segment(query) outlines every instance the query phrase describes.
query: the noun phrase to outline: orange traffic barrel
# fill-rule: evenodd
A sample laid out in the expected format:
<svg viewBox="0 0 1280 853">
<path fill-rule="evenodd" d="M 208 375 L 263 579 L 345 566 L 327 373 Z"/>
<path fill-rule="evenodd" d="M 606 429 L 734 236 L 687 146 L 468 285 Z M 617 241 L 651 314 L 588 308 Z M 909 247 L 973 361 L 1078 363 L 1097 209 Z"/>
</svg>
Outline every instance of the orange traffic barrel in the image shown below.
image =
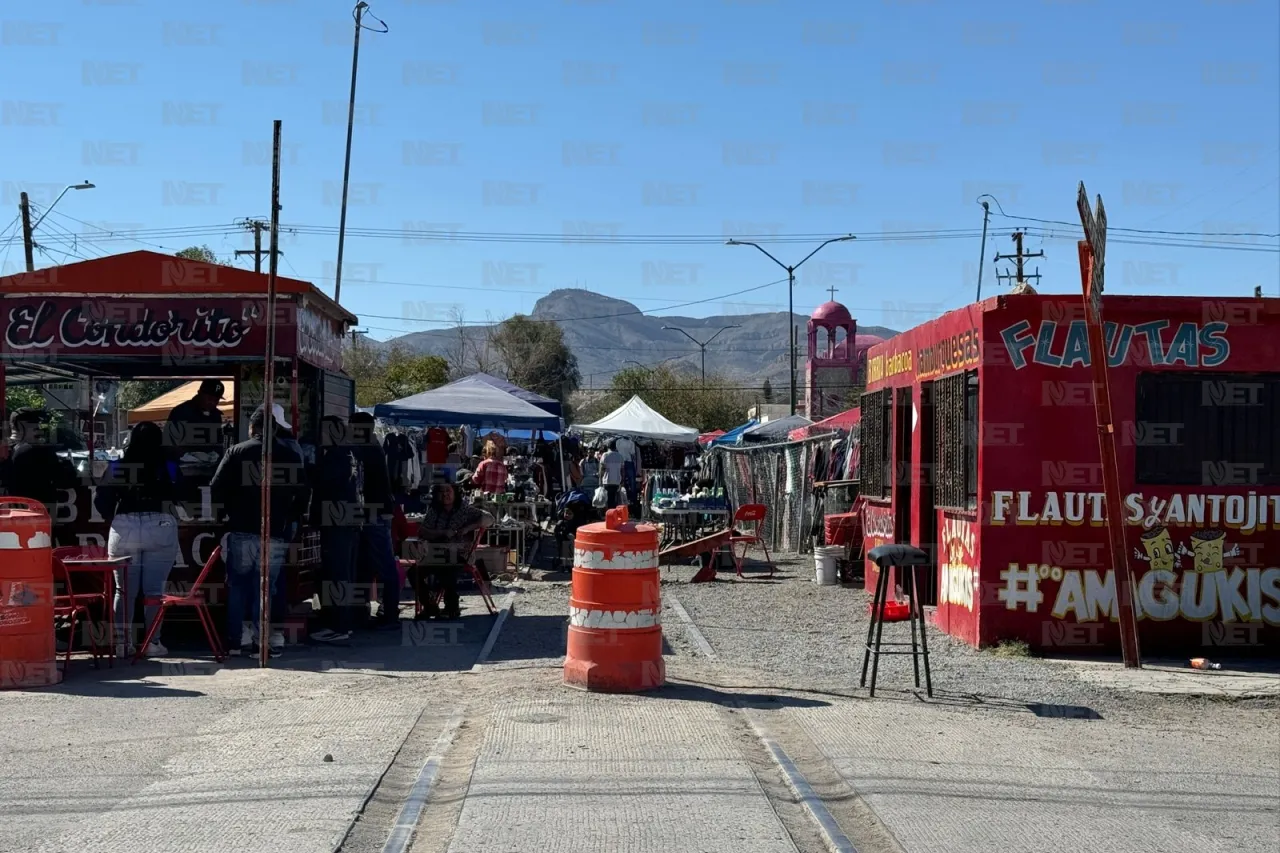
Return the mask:
<svg viewBox="0 0 1280 853">
<path fill-rule="evenodd" d="M 43 687 L 59 683 L 62 673 L 57 669 L 53 609 L 54 587 L 50 515 L 41 502 L 19 497 L 0 497 L 0 689 Z"/>
<path fill-rule="evenodd" d="M 658 555 L 660 533 L 655 525 L 630 522 L 626 506 L 606 512 L 606 522 L 580 526 L 575 537 L 567 653 L 564 669 L 564 683 L 601 692 L 636 692 L 661 687 L 665 682 L 665 665 L 662 654 L 661 601 Z"/>
</svg>

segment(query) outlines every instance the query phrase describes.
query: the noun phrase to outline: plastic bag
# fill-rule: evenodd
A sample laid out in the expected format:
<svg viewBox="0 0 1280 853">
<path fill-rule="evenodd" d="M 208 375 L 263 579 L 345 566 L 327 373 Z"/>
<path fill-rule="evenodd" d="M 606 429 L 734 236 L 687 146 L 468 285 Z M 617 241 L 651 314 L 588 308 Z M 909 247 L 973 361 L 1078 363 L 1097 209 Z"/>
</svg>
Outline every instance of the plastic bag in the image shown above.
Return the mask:
<svg viewBox="0 0 1280 853">
<path fill-rule="evenodd" d="M 599 486 L 595 491 L 592 502 L 592 506 L 597 509 L 604 509 L 608 507 L 608 490 L 603 486 Z"/>
</svg>

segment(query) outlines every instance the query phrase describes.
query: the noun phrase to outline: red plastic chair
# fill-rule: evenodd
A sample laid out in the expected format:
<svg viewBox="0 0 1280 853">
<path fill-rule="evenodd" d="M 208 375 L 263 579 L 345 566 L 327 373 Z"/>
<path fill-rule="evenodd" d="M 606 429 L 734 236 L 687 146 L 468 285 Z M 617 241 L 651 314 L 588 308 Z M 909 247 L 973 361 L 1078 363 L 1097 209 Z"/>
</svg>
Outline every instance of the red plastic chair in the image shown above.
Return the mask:
<svg viewBox="0 0 1280 853">
<path fill-rule="evenodd" d="M 490 614 L 497 613 L 498 609 L 492 597 L 491 587 L 484 574 L 475 563 L 476 552 L 485 534 L 485 528 L 481 527 L 477 529 L 468 549 L 463 556 L 464 562 L 463 568 L 470 574 Z M 418 598 L 418 584 L 414 583 L 415 597 L 415 614 L 420 614 L 422 610 L 422 603 Z M 444 591 L 442 590 L 435 594 L 435 608 L 439 610 L 444 596 Z"/>
<path fill-rule="evenodd" d="M 82 619 L 86 622 L 90 619 L 89 606 L 99 604 L 108 606 L 105 593 L 76 593 L 73 588 L 70 573 L 61 558 L 52 557 L 54 580 L 62 585 L 65 592 L 54 596 L 53 609 L 55 620 L 59 618 L 68 619 L 70 623 L 68 639 L 64 660 L 64 676 L 69 670 L 71 653 L 76 637 L 76 626 Z M 88 632 L 90 648 L 95 667 L 99 666 L 102 654 L 93 632 Z"/>
<path fill-rule="evenodd" d="M 144 606 L 159 606 L 160 609 L 148 630 L 142 643 L 138 646 L 133 660 L 134 664 L 145 655 L 145 651 L 160 628 L 169 609 L 175 607 L 193 607 L 199 618 L 216 661 L 220 663 L 225 660 L 225 653 L 206 601 L 204 586 L 208 576 L 221 557 L 221 545 L 215 548 L 187 593 L 183 595 L 169 595 L 144 597 Z"/>
<path fill-rule="evenodd" d="M 761 534 L 768 507 L 762 504 L 747 504 L 737 508 L 731 523 L 734 533 L 730 537 L 730 547 L 738 576 L 743 577 L 742 566 L 751 545 L 759 545 L 764 552 L 765 560 L 769 566 L 769 578 L 773 577 L 775 569 L 765 541 Z M 750 522 L 753 526 L 748 532 L 739 532 L 738 527 L 741 522 Z M 741 556 L 738 554 L 737 547 L 740 543 L 743 547 Z"/>
</svg>

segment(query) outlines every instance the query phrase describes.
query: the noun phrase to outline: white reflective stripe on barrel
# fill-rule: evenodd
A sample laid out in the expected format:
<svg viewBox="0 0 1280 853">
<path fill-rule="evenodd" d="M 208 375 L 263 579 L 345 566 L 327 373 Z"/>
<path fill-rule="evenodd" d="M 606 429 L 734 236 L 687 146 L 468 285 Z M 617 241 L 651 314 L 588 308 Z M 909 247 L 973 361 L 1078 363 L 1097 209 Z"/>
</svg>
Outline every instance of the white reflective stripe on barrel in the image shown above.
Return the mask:
<svg viewBox="0 0 1280 853">
<path fill-rule="evenodd" d="M 656 550 L 624 551 L 614 551 L 608 555 L 602 550 L 574 549 L 574 567 L 579 568 L 597 570 L 637 570 L 658 568 L 658 556 Z"/>
<path fill-rule="evenodd" d="M 634 611 L 589 610 L 570 606 L 570 625 L 576 627 L 612 630 L 643 629 L 661 626 L 661 611 L 648 610 Z"/>
</svg>

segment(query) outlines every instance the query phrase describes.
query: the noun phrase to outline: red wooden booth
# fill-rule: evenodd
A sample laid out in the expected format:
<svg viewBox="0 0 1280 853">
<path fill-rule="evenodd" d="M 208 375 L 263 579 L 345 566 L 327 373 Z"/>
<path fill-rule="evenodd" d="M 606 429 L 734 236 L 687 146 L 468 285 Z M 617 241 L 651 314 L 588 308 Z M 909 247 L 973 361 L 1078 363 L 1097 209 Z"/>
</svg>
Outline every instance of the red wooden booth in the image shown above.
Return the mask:
<svg viewBox="0 0 1280 853">
<path fill-rule="evenodd" d="M 1080 296 L 1005 295 L 958 309 L 869 350 L 867 388 L 861 400 L 861 493 L 867 500 L 863 551 L 888 542 L 917 544 L 933 556 L 935 570 L 922 592 L 940 628 L 975 646 L 1020 639 L 1036 649 L 1093 655 L 1118 651 L 1118 597 L 1109 555 L 1087 331 Z M 1135 605 L 1143 654 L 1181 653 L 1219 647 L 1212 653 L 1235 657 L 1280 648 L 1280 299 L 1276 299 L 1105 296 L 1103 302 L 1127 556 L 1135 577 Z M 866 563 L 867 590 L 874 589 L 876 566 Z"/>
<path fill-rule="evenodd" d="M 217 377 L 227 383 L 237 441 L 247 438 L 249 415 L 264 401 L 267 275 L 240 269 L 141 251 L 0 278 L 0 392 L 5 386 L 84 382 L 94 388 L 116 380 Z M 314 445 L 320 418 L 328 413 L 346 417 L 354 406 L 352 381 L 342 370 L 342 339 L 356 318 L 307 281 L 277 278 L 275 401 L 282 406 L 303 449 Z M 186 506 L 180 529 L 181 551 L 171 579 L 190 582 L 220 540 L 207 485 L 216 465 L 183 463 L 185 479 L 200 488 L 200 504 Z M 54 519 L 54 536 L 61 544 L 105 545 L 107 526 L 93 508 L 94 478 L 90 471 L 74 494 L 67 494 Z M 301 546 L 295 548 L 289 576 L 291 597 L 308 596 L 306 571 L 299 571 Z"/>
</svg>

